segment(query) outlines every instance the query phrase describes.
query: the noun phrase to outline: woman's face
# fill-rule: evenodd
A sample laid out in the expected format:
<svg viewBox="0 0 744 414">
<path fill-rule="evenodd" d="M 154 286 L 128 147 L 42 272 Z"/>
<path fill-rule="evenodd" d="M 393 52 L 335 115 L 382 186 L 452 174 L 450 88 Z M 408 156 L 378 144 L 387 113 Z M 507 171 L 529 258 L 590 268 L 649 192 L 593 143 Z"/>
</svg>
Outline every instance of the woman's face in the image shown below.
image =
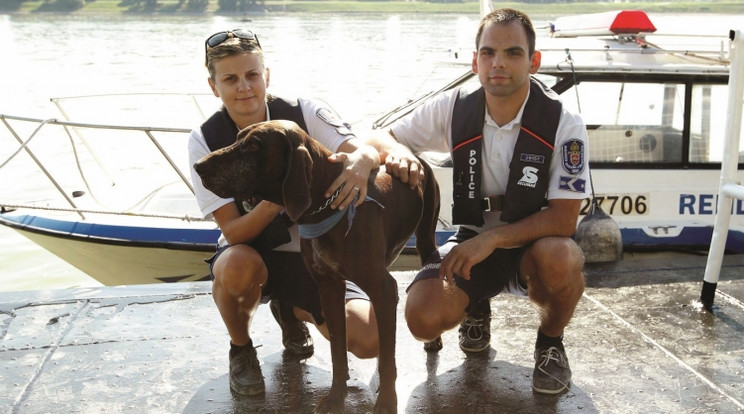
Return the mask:
<svg viewBox="0 0 744 414">
<path fill-rule="evenodd" d="M 243 53 L 238 55 L 229 56 L 214 62 L 215 75 L 213 79 L 209 77 L 209 84 L 215 96 L 220 98 L 234 122 L 241 129 L 258 122 L 266 121 L 266 90 L 269 85 L 269 70 L 263 66 L 259 57 L 252 53 Z"/>
</svg>

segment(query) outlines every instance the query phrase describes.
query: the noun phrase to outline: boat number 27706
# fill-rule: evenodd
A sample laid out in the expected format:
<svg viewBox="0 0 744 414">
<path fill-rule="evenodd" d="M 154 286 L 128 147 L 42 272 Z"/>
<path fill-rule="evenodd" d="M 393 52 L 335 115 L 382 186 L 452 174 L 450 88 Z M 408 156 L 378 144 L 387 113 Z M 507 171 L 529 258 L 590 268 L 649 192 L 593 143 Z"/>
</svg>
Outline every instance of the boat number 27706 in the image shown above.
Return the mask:
<svg viewBox="0 0 744 414">
<path fill-rule="evenodd" d="M 595 197 L 598 204 L 604 212 L 610 215 L 645 215 L 649 213 L 649 194 L 623 194 L 621 195 L 598 195 Z M 582 215 L 588 214 L 592 203 L 590 198 L 585 198 L 582 202 L 580 213 Z"/>
</svg>

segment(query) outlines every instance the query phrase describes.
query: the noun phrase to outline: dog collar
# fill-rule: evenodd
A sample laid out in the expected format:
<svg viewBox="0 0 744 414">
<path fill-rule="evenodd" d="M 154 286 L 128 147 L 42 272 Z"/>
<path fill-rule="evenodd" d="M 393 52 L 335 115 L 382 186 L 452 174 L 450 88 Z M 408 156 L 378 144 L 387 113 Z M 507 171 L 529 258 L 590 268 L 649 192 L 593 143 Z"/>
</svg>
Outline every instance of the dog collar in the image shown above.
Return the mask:
<svg viewBox="0 0 744 414">
<path fill-rule="evenodd" d="M 345 183 L 343 183 L 331 196 L 331 197 L 326 200 L 325 204 L 324 204 L 317 209 L 307 215 L 311 216 L 314 215 L 320 212 L 329 207 L 332 202 L 336 199 L 345 185 Z"/>
<path fill-rule="evenodd" d="M 356 211 L 355 201 L 360 197 L 358 195 L 350 205 L 348 209 L 338 211 L 329 217 L 317 223 L 311 224 L 298 224 L 299 234 L 302 239 L 311 239 L 319 237 L 326 233 L 338 223 L 344 215 L 347 215 L 348 223 L 348 227 L 345 235 L 347 235 L 351 228 Z M 379 205 L 382 209 L 384 206 L 372 198 L 368 196 L 365 197 L 365 201 L 372 201 Z"/>
</svg>

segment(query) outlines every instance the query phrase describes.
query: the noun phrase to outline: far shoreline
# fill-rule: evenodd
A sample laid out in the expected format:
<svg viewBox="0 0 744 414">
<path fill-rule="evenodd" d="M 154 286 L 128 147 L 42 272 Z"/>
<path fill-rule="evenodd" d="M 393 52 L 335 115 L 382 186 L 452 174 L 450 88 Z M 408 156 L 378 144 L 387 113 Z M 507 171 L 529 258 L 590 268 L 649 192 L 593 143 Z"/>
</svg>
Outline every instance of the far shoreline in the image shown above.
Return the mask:
<svg viewBox="0 0 744 414">
<path fill-rule="evenodd" d="M 157 7 L 150 9 L 144 7 L 122 6 L 124 2 L 120 0 L 99 0 L 83 2 L 84 6 L 75 10 L 62 10 L 62 0 L 32 0 L 20 1 L 16 8 L 7 5 L 11 0 L 0 7 L 0 14 L 28 14 L 40 16 L 65 14 L 85 16 L 100 14 L 143 15 L 155 16 L 190 15 L 209 15 L 242 17 L 248 20 L 268 14 L 278 14 L 311 13 L 315 14 L 330 13 L 336 14 L 351 13 L 410 14 L 479 14 L 478 2 L 468 1 L 457 3 L 432 3 L 417 1 L 384 1 L 304 0 L 268 0 L 252 9 L 242 11 L 226 12 L 218 10 L 218 0 L 211 0 L 204 10 L 189 10 L 187 2 L 176 0 L 158 0 Z M 515 8 L 537 17 L 595 13 L 620 10 L 639 9 L 651 13 L 720 14 L 744 14 L 744 2 L 736 1 L 684 1 L 664 3 L 645 1 L 626 3 L 603 2 L 557 3 L 533 3 L 499 2 L 495 6 Z"/>
</svg>

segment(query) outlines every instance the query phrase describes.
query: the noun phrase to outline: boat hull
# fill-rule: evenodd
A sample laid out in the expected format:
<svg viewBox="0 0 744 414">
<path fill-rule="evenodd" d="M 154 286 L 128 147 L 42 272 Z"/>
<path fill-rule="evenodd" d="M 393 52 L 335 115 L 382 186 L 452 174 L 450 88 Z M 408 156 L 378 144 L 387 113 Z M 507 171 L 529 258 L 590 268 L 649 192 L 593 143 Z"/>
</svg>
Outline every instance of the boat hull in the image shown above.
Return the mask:
<svg viewBox="0 0 744 414">
<path fill-rule="evenodd" d="M 204 261 L 214 254 L 220 230 L 207 228 L 161 228 L 136 225 L 112 225 L 94 224 L 72 220 L 63 220 L 23 214 L 5 213 L 0 215 L 0 223 L 14 230 L 36 244 L 87 274 L 102 284 L 107 286 L 200 281 L 209 279 L 209 265 Z M 421 267 L 419 258 L 415 253 L 415 237 L 409 243 L 411 249 L 406 249 L 391 266 L 391 271 L 414 270 Z M 451 235 L 451 231 L 437 233 L 437 241 L 441 244 Z"/>
<path fill-rule="evenodd" d="M 209 268 L 204 260 L 214 253 L 216 244 L 207 240 L 217 240 L 219 230 L 209 229 L 172 229 L 126 225 L 106 225 L 47 218 L 23 214 L 5 213 L 0 216 L 0 223 L 16 231 L 33 242 L 89 275 L 104 285 L 113 285 L 208 280 Z"/>
</svg>

